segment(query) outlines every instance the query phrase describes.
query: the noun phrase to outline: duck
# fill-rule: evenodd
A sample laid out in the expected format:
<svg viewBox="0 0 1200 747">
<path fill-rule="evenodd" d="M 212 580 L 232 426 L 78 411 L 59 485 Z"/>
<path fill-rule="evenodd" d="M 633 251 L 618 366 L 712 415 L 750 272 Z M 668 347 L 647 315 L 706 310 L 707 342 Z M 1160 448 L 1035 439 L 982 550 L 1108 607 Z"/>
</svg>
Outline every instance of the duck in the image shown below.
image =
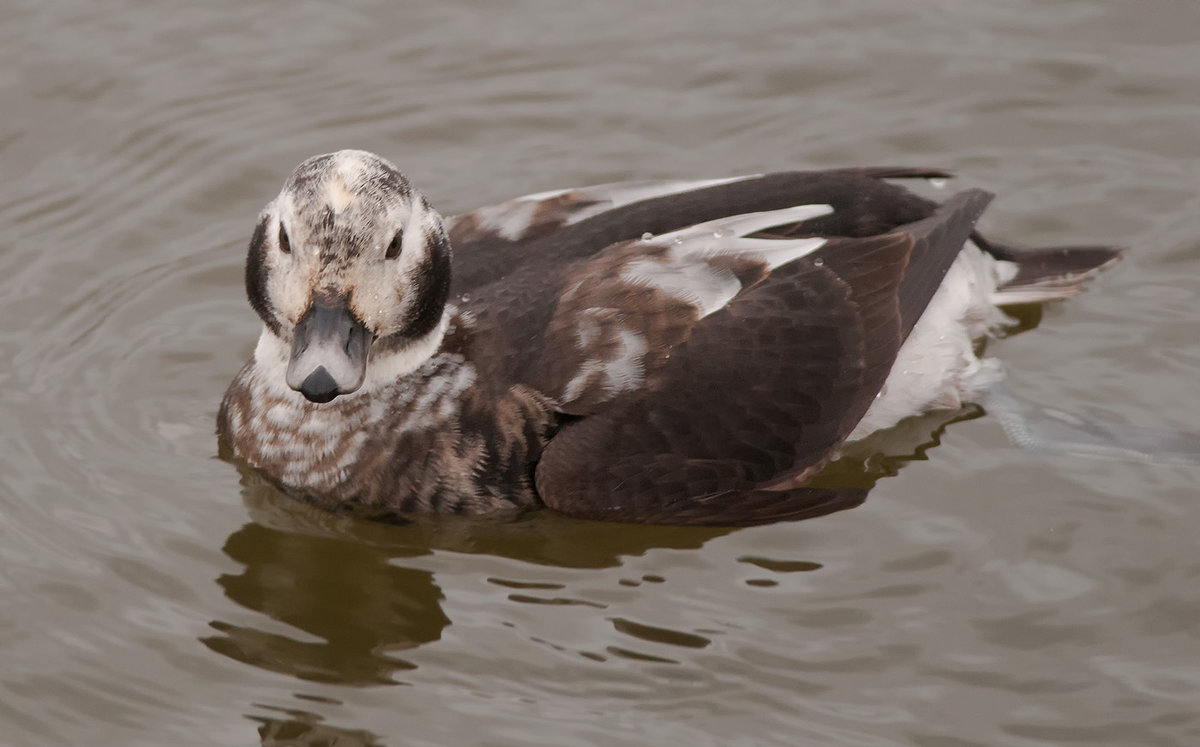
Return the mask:
<svg viewBox="0 0 1200 747">
<path fill-rule="evenodd" d="M 994 195 L 969 188 L 937 203 L 903 186 L 904 180 L 945 181 L 951 174 L 933 168 L 891 167 L 790 171 L 715 179 L 627 182 L 538 193 L 444 219 L 392 163 L 373 152 L 344 150 L 303 160 L 257 218 L 244 265 L 247 300 L 264 325 L 251 358 L 232 381 L 220 404 L 216 428 L 223 453 L 296 496 L 334 508 L 357 508 L 395 517 L 429 513 L 470 515 L 547 508 L 578 518 L 636 523 L 736 526 L 811 517 L 839 504 L 839 492 L 814 479 L 847 447 L 920 413 L 957 409 L 975 400 L 1003 373 L 982 346 L 1012 324 L 1005 308 L 1068 299 L 1123 252 L 1103 245 L 1016 249 L 984 239 L 975 226 Z"/>
</svg>

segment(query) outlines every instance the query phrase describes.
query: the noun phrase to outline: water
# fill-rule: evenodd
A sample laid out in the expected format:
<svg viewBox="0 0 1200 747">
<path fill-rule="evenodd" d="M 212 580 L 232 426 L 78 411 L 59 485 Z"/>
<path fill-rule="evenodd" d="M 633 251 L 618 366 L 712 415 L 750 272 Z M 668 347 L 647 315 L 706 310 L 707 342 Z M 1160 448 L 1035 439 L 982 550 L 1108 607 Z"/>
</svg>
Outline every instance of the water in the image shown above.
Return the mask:
<svg viewBox="0 0 1200 747">
<path fill-rule="evenodd" d="M 523 193 L 625 179 L 704 178 L 798 166 L 909 164 L 951 168 L 961 175 L 950 187 L 982 186 L 1001 194 L 984 223 L 998 238 L 1031 242 L 1116 242 L 1134 247 L 1127 261 L 1083 297 L 1045 313 L 1041 328 L 994 346 L 1029 399 L 1123 424 L 1199 429 L 1197 317 L 1200 235 L 1200 7 L 1192 2 L 1003 2 L 540 3 L 194 4 L 8 2 L 0 48 L 0 595 L 0 743 L 16 745 L 409 744 L 556 745 L 1188 745 L 1200 743 L 1200 501 L 1197 468 L 1091 460 L 1014 450 L 990 416 L 950 424 L 937 447 L 878 485 L 862 507 L 811 521 L 735 531 L 600 526 L 540 513 L 519 521 L 426 521 L 405 528 L 357 523 L 300 507 L 217 458 L 212 423 L 221 392 L 253 347 L 258 323 L 242 297 L 241 260 L 257 212 L 303 157 L 344 147 L 370 148 L 397 162 L 444 213 L 458 212 Z"/>
</svg>

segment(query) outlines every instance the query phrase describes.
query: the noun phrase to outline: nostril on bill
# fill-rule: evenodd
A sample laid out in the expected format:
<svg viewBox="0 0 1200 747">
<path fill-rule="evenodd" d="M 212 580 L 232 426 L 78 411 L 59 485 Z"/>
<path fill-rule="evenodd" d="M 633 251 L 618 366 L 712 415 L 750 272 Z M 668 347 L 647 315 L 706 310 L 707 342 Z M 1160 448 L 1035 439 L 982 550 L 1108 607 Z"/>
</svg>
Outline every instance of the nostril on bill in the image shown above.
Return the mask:
<svg viewBox="0 0 1200 747">
<path fill-rule="evenodd" d="M 364 330 L 357 326 L 352 326 L 345 342 L 344 349 L 348 355 L 351 354 L 352 348 L 365 334 Z"/>
<path fill-rule="evenodd" d="M 319 403 L 327 403 L 339 395 L 338 384 L 328 372 L 325 367 L 320 366 L 305 379 L 300 388 L 302 394 L 311 401 Z"/>
</svg>

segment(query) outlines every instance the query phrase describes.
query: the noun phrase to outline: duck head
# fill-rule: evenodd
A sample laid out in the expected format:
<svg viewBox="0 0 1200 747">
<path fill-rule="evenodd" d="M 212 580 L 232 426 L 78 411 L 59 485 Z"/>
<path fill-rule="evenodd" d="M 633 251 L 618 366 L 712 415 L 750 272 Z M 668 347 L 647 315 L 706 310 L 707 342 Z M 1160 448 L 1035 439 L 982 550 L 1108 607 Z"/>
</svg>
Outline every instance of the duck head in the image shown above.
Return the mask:
<svg viewBox="0 0 1200 747">
<path fill-rule="evenodd" d="M 441 217 L 390 162 L 368 152 L 347 150 L 310 158 L 295 168 L 278 196 L 262 211 L 249 246 L 246 273 L 248 300 L 266 325 L 254 357 L 259 366 L 313 402 L 326 402 L 414 368 L 434 353 L 444 331 L 443 314 L 449 288 L 451 251 Z"/>
</svg>

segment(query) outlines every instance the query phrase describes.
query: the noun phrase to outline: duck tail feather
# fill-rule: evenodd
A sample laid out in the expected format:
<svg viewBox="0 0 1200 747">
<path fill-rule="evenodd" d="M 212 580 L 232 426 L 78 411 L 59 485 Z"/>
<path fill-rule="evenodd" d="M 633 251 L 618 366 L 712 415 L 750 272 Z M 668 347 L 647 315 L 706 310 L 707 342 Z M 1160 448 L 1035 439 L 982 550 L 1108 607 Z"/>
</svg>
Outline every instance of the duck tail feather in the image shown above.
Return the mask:
<svg viewBox="0 0 1200 747">
<path fill-rule="evenodd" d="M 869 177 L 879 179 L 950 179 L 955 177 L 954 173 L 948 170 L 926 167 L 895 166 L 863 167 L 860 172 Z"/>
<path fill-rule="evenodd" d="M 998 305 L 1033 304 L 1067 299 L 1081 292 L 1090 280 L 1119 260 L 1126 248 L 1100 245 L 1086 246 L 1064 246 L 1030 249 L 1016 249 L 982 241 L 982 248 L 996 258 L 1016 264 L 1016 274 L 998 288 L 992 299 Z"/>
</svg>

